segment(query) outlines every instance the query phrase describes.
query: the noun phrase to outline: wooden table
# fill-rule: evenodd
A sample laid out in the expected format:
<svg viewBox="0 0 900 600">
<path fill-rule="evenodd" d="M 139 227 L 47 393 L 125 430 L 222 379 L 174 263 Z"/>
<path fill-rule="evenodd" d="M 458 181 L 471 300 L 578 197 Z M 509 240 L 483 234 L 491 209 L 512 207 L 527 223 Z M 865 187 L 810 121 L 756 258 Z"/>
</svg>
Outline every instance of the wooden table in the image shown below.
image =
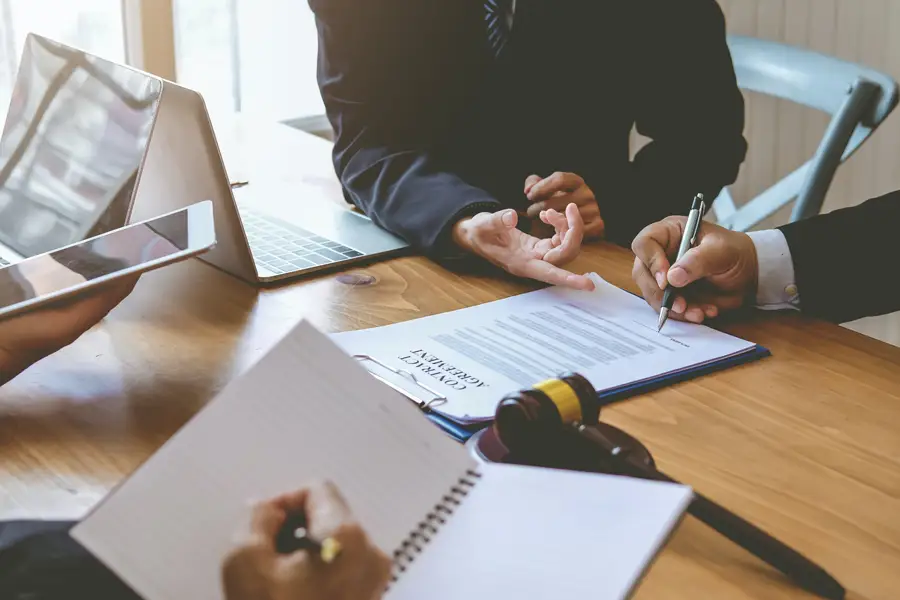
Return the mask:
<svg viewBox="0 0 900 600">
<path fill-rule="evenodd" d="M 107 320 L 69 348 L 44 361 L 0 391 L 0 517 L 79 517 L 152 453 L 233 378 L 258 359 L 302 318 L 324 330 L 337 331 L 382 325 L 482 303 L 533 289 L 529 284 L 489 275 L 458 276 L 421 258 L 398 259 L 342 274 L 332 274 L 269 291 L 258 291 L 196 260 L 146 275 L 134 293 Z M 636 435 L 650 447 L 662 469 L 745 516 L 826 567 L 852 591 L 849 598 L 896 599 L 900 577 L 900 350 L 842 328 L 790 315 L 768 315 L 723 329 L 771 348 L 771 358 L 672 387 L 619 404 L 603 413 L 608 421 Z M 745 599 L 807 598 L 777 573 L 690 517 L 685 521 L 646 578 L 637 598 L 667 599 L 730 598 Z M 633 290 L 628 251 L 601 244 L 588 249 L 574 267 L 582 271 L 595 270 L 614 284 Z"/>
</svg>

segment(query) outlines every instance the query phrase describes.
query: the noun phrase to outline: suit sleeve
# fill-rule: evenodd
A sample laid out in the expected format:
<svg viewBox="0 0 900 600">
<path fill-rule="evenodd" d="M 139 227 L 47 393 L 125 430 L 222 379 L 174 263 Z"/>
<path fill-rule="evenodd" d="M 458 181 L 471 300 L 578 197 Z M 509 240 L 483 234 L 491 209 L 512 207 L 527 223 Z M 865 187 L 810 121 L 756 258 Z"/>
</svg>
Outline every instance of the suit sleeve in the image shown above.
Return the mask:
<svg viewBox="0 0 900 600">
<path fill-rule="evenodd" d="M 900 221 L 900 191 L 867 201 L 858 206 L 835 211 L 781 227 L 791 252 L 800 299 L 800 307 L 804 313 L 835 322 L 845 322 L 868 316 L 875 316 L 900 310 L 900 289 L 890 258 L 897 255 L 895 236 L 897 225 Z"/>
<path fill-rule="evenodd" d="M 428 77 L 438 77 L 444 66 L 430 63 L 429 16 L 422 11 L 429 3 L 418 0 L 369 0 L 365 2 L 345 2 L 341 0 L 309 0 L 316 17 L 319 40 L 318 79 L 327 114 L 335 133 L 334 166 L 348 199 L 365 212 L 373 221 L 436 258 L 454 253 L 449 239 L 450 227 L 462 217 L 497 209 L 500 203 L 484 190 L 470 185 L 442 163 L 436 149 L 447 120 L 430 112 L 422 92 L 429 87 Z"/>
<path fill-rule="evenodd" d="M 628 246 L 642 227 L 673 214 L 684 214 L 696 193 L 703 193 L 711 204 L 723 188 L 736 180 L 747 149 L 744 137 L 744 101 L 737 83 L 730 52 L 727 45 L 724 16 L 714 0 L 680 0 L 676 2 L 655 2 L 649 18 L 645 17 L 647 42 L 635 49 L 638 54 L 636 127 L 639 133 L 651 140 L 634 158 L 625 185 L 626 202 L 614 201 L 600 208 L 609 227 L 608 235 L 614 241 Z"/>
</svg>

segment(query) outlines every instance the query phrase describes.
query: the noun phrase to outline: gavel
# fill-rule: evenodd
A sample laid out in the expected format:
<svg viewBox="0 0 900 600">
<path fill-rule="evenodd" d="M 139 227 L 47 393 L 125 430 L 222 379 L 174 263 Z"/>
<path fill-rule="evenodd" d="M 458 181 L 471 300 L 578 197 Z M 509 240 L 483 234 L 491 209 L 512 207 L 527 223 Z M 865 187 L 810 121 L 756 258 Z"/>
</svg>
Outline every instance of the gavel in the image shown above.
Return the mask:
<svg viewBox="0 0 900 600">
<path fill-rule="evenodd" d="M 504 398 L 496 408 L 494 434 L 509 453 L 506 462 L 620 475 L 663 482 L 680 483 L 658 469 L 648 450 L 638 441 L 624 432 L 600 421 L 601 400 L 590 382 L 580 374 L 570 374 L 542 383 Z M 846 592 L 842 585 L 823 569 L 796 551 L 751 523 L 696 491 L 687 512 L 787 576 L 802 588 L 828 600 L 844 600 Z"/>
</svg>

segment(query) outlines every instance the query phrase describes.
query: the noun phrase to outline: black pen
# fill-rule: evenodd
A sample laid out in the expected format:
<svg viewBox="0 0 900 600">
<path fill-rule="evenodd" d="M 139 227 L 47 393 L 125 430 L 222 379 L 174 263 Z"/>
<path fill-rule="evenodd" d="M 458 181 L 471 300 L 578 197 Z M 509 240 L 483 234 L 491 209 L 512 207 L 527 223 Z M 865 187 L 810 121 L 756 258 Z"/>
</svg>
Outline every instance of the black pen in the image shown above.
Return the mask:
<svg viewBox="0 0 900 600">
<path fill-rule="evenodd" d="M 706 208 L 705 202 L 703 194 L 698 194 L 694 199 L 683 234 L 676 260 L 680 260 L 689 249 L 695 244 Z M 658 332 L 662 329 L 667 320 L 669 312 L 673 305 L 677 292 L 667 283 L 664 295 L 658 323 Z"/>
<path fill-rule="evenodd" d="M 326 563 L 332 563 L 341 552 L 341 546 L 338 541 L 330 537 L 320 542 L 312 538 L 308 532 L 306 515 L 302 512 L 293 512 L 288 515 L 284 523 L 277 534 L 275 542 L 277 552 L 281 554 L 291 554 L 301 551 L 306 551 L 318 555 Z"/>
</svg>

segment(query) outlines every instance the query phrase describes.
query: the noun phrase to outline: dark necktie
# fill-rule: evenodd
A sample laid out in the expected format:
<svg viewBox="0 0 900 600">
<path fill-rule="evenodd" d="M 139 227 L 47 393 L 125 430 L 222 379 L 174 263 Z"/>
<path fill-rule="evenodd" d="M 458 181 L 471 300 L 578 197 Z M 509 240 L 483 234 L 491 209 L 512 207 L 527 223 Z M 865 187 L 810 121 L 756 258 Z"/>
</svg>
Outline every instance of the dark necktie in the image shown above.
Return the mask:
<svg viewBox="0 0 900 600">
<path fill-rule="evenodd" d="M 489 46 L 495 58 L 499 58 L 502 54 L 507 44 L 510 34 L 510 18 L 512 15 L 512 0 L 485 0 L 485 19 Z"/>
</svg>

